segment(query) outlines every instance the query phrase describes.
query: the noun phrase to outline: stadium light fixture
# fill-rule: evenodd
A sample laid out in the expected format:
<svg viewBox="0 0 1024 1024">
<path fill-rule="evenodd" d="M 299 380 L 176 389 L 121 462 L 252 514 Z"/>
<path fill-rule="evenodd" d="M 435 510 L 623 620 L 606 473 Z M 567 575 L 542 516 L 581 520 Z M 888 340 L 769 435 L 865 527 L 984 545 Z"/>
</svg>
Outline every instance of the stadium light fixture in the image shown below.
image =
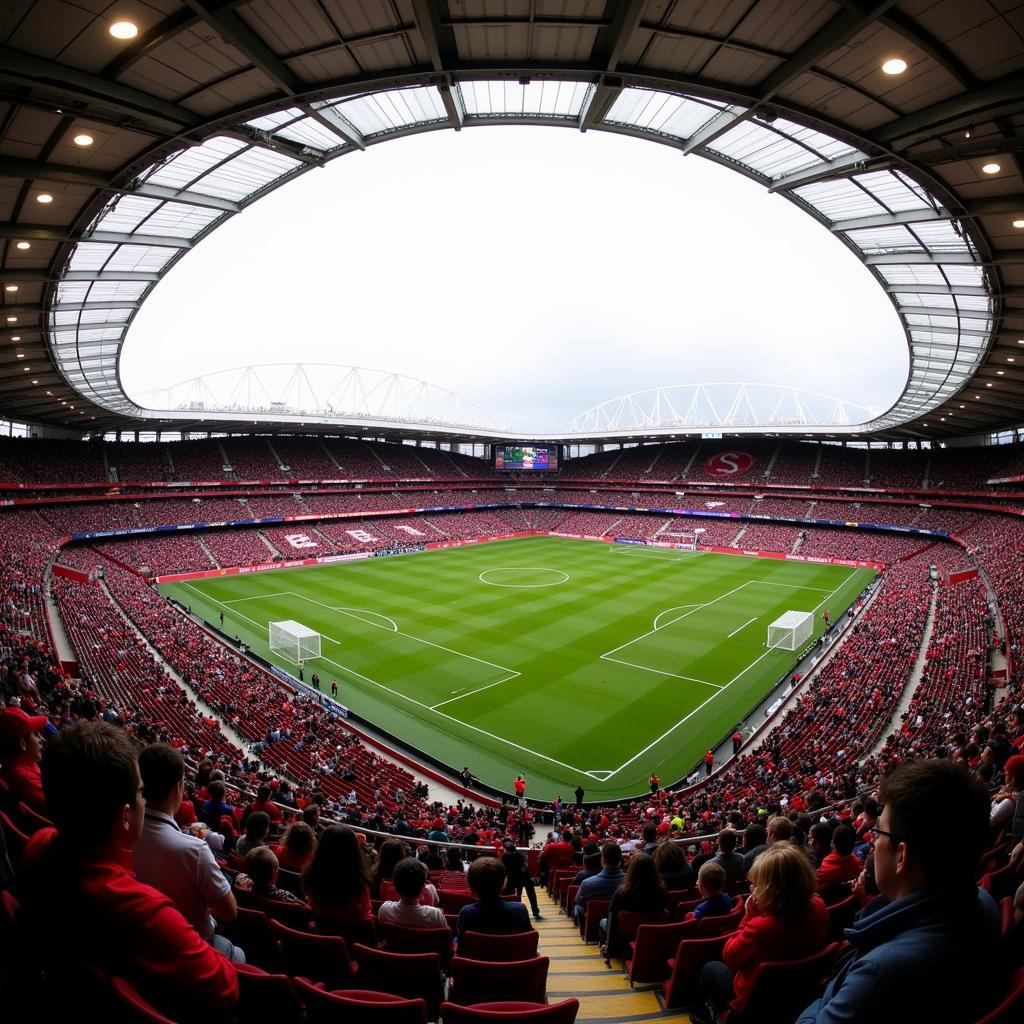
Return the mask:
<svg viewBox="0 0 1024 1024">
<path fill-rule="evenodd" d="M 991 175 L 999 173 L 1001 169 L 1001 164 L 994 162 L 990 162 L 983 165 L 982 168 L 983 173 Z"/>
<path fill-rule="evenodd" d="M 8 323 L 16 323 L 18 318 L 15 316 L 8 316 L 6 319 Z"/>
<path fill-rule="evenodd" d="M 986 382 L 986 387 L 990 388 L 994 385 L 993 384 L 992 382 Z"/>
<path fill-rule="evenodd" d="M 25 355 L 24 353 L 17 353 L 16 356 L 18 359 L 22 359 L 26 356 Z"/>
<path fill-rule="evenodd" d="M 1001 375 L 1000 376 L 1005 374 L 1005 371 L 1003 370 L 1000 370 L 996 371 L 997 375 Z"/>
<path fill-rule="evenodd" d="M 5 286 L 5 291 L 12 293 L 18 291 L 18 285 L 9 284 Z"/>
<path fill-rule="evenodd" d="M 110 35 L 119 40 L 126 40 L 135 38 L 138 34 L 138 27 L 135 23 L 125 20 L 120 20 L 115 22 L 110 26 L 109 31 Z"/>
<path fill-rule="evenodd" d="M 907 63 L 903 58 L 897 57 L 886 59 L 882 65 L 882 71 L 886 74 L 892 76 L 898 75 L 904 73 L 908 67 Z"/>
<path fill-rule="evenodd" d="M 37 202 L 46 205 L 52 202 L 53 198 L 52 194 L 45 192 L 37 194 L 36 198 Z"/>
<path fill-rule="evenodd" d="M 1015 357 L 1007 357 L 1007 362 L 1010 363 L 1014 363 L 1015 361 Z"/>
<path fill-rule="evenodd" d="M 31 244 L 26 241 L 20 241 L 16 243 L 16 248 L 20 250 L 27 250 L 31 248 Z"/>
<path fill-rule="evenodd" d="M 94 137 L 86 133 L 80 133 L 74 136 L 73 140 L 75 144 L 81 147 L 86 147 L 92 145 L 94 141 Z"/>
<path fill-rule="evenodd" d="M 1014 228 L 1020 229 L 1024 229 L 1024 218 L 1016 218 L 1012 223 Z"/>
<path fill-rule="evenodd" d="M 39 383 L 38 379 L 33 379 L 32 382 L 33 385 L 38 385 Z"/>
<path fill-rule="evenodd" d="M 11 338 L 12 342 L 18 342 L 21 340 L 21 336 L 16 335 Z"/>
</svg>

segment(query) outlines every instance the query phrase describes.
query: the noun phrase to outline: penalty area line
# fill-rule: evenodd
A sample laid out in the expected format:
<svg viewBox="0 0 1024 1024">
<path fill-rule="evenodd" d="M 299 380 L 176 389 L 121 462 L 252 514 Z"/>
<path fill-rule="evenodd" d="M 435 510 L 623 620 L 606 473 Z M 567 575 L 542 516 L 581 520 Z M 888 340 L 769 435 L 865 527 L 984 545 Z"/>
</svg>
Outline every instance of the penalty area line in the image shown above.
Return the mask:
<svg viewBox="0 0 1024 1024">
<path fill-rule="evenodd" d="M 757 616 L 749 620 L 741 626 L 736 629 L 732 632 L 728 634 L 727 638 L 731 638 L 744 629 L 752 623 L 757 621 Z"/>
</svg>

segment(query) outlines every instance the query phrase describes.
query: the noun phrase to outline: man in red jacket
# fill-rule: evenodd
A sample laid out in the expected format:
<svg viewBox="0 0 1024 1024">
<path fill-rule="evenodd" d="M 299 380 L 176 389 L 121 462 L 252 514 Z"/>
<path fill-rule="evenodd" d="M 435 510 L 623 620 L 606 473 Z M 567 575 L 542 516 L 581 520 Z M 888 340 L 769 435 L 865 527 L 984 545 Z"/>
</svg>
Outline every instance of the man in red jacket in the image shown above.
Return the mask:
<svg viewBox="0 0 1024 1024">
<path fill-rule="evenodd" d="M 58 828 L 37 831 L 23 854 L 23 911 L 29 942 L 54 973 L 54 997 L 74 998 L 74 985 L 60 985 L 61 970 L 78 965 L 94 965 L 110 976 L 125 976 L 166 1014 L 200 1016 L 232 1008 L 238 1001 L 238 981 L 233 965 L 206 943 L 163 893 L 134 879 L 132 847 L 141 835 L 145 813 L 136 747 L 124 731 L 105 722 L 85 722 L 60 732 L 48 742 L 41 767 L 48 812 Z"/>
<path fill-rule="evenodd" d="M 826 855 L 817 871 L 818 879 L 818 891 L 829 904 L 850 894 L 849 888 L 843 891 L 843 884 L 858 878 L 864 866 L 862 861 L 852 853 L 856 842 L 856 832 L 849 825 L 840 825 L 834 832 L 832 838 L 832 852 Z"/>
<path fill-rule="evenodd" d="M 2 777 L 10 792 L 12 800 L 21 801 L 41 815 L 47 815 L 39 765 L 42 743 L 39 735 L 48 724 L 46 715 L 30 716 L 18 707 L 8 707 L 0 715 L 0 761 L 3 767 Z"/>
</svg>

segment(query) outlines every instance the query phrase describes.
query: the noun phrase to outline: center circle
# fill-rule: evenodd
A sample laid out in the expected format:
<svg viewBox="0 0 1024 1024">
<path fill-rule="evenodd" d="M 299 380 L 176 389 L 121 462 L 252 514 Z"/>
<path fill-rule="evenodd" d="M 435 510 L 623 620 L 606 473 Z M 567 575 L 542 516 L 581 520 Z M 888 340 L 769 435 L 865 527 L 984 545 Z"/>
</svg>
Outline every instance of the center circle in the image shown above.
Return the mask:
<svg viewBox="0 0 1024 1024">
<path fill-rule="evenodd" d="M 543 588 L 563 584 L 570 579 L 570 575 L 560 570 L 539 567 L 502 567 L 484 571 L 478 575 L 479 580 L 486 584 L 499 587 L 522 589 Z"/>
</svg>

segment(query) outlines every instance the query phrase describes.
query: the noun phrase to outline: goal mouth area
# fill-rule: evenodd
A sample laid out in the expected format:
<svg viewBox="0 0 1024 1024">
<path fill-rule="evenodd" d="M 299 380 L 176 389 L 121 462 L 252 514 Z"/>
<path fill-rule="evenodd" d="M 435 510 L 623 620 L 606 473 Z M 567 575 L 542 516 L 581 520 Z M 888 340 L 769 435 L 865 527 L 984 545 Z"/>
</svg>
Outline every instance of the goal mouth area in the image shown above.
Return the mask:
<svg viewBox="0 0 1024 1024">
<path fill-rule="evenodd" d="M 268 623 L 268 645 L 271 652 L 285 660 L 295 664 L 317 659 L 321 657 L 321 636 L 319 632 L 294 620 L 281 620 Z"/>
<path fill-rule="evenodd" d="M 809 641 L 813 635 L 814 613 L 791 610 L 784 613 L 767 627 L 767 648 L 796 651 Z"/>
</svg>

